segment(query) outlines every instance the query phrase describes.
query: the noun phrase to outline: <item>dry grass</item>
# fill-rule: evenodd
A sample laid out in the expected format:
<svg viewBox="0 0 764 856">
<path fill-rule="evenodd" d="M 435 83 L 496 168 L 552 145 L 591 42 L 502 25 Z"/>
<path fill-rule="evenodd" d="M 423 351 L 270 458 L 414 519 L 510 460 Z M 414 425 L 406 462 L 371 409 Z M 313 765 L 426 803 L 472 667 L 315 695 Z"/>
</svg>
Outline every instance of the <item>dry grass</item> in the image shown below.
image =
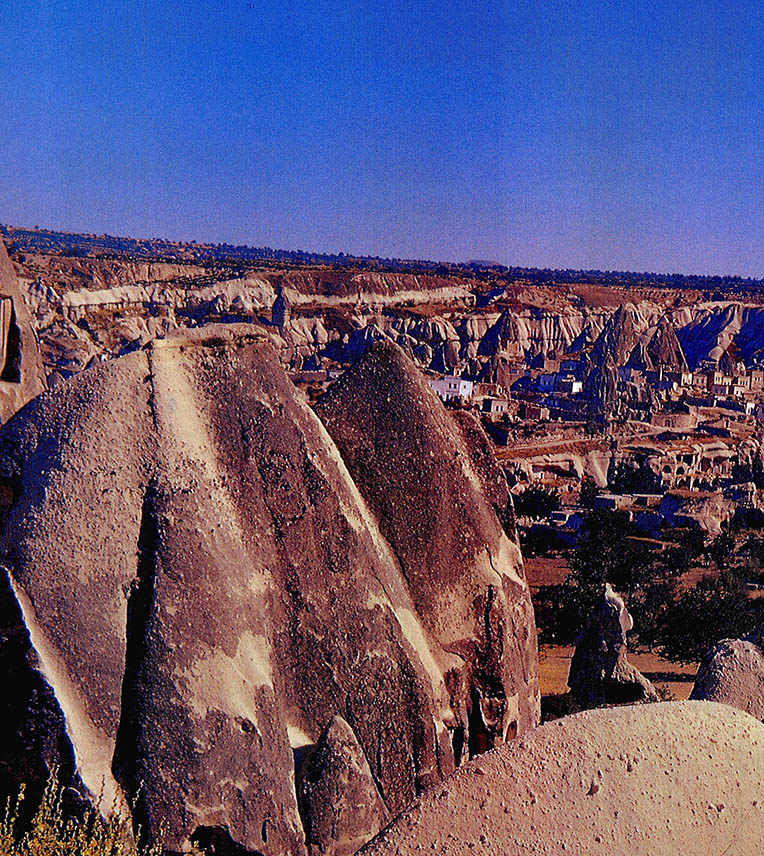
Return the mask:
<svg viewBox="0 0 764 856">
<path fill-rule="evenodd" d="M 135 842 L 129 820 L 119 814 L 114 805 L 106 820 L 100 810 L 87 809 L 78 820 L 66 817 L 63 807 L 63 790 L 54 773 L 47 784 L 40 804 L 26 830 L 19 829 L 19 819 L 25 795 L 23 784 L 15 801 L 9 799 L 0 827 L 0 856 L 162 856 L 161 842 L 145 847 L 138 846 Z"/>
<path fill-rule="evenodd" d="M 684 700 L 688 698 L 693 686 L 698 664 L 679 665 L 662 658 L 657 654 L 642 650 L 628 653 L 628 660 L 642 672 L 655 686 L 659 692 L 669 694 L 676 700 Z M 567 680 L 571 657 L 575 646 L 550 646 L 540 646 L 539 681 L 542 695 L 561 695 L 568 692 Z"/>
</svg>

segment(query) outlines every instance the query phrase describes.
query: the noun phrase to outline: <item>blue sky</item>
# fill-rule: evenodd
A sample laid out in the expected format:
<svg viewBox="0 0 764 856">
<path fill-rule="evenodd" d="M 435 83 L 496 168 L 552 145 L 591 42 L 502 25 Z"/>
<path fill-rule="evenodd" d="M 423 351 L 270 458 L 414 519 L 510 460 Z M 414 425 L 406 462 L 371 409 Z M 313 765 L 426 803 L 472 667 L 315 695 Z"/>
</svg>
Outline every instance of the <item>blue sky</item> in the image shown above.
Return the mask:
<svg viewBox="0 0 764 856">
<path fill-rule="evenodd" d="M 449 0 L 325 2 L 212 0 L 6 0 L 0 7 L 0 222 L 71 230 L 450 260 L 485 258 L 516 265 L 764 275 L 764 7 L 759 2 L 585 2 L 453 2 Z"/>
</svg>

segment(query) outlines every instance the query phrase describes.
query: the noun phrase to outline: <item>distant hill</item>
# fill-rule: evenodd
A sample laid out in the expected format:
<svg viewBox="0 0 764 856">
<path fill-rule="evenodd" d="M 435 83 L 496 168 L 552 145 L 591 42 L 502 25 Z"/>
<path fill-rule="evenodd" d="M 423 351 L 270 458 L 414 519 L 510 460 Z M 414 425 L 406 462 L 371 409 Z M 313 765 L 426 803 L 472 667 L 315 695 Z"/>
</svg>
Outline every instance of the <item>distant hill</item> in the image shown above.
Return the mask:
<svg viewBox="0 0 764 856">
<path fill-rule="evenodd" d="M 525 281 L 531 284 L 581 284 L 707 290 L 706 299 L 722 298 L 725 292 L 743 293 L 764 291 L 764 280 L 731 276 L 716 276 L 592 270 L 533 268 L 506 266 L 494 261 L 474 260 L 462 263 L 355 255 L 346 253 L 330 254 L 239 245 L 172 241 L 160 238 L 133 238 L 120 236 L 70 233 L 36 228 L 23 228 L 0 224 L 0 232 L 5 238 L 11 253 L 38 253 L 128 259 L 139 261 L 168 261 L 238 268 L 281 266 L 322 266 L 391 272 L 421 273 L 472 278 L 479 281 Z"/>
</svg>

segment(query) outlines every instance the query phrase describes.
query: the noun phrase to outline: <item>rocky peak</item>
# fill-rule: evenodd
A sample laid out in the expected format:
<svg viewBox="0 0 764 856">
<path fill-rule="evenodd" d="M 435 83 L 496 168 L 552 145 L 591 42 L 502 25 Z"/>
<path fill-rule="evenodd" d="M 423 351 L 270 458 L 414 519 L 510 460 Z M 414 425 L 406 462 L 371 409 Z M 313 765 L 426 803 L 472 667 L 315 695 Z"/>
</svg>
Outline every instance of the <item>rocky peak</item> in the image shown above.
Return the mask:
<svg viewBox="0 0 764 856">
<path fill-rule="evenodd" d="M 673 327 L 666 316 L 661 316 L 656 329 L 647 346 L 647 351 L 655 368 L 662 366 L 669 369 L 680 371 L 687 371 L 688 367 L 686 357 Z"/>
<path fill-rule="evenodd" d="M 486 503 L 486 479 L 509 498 L 506 482 L 496 464 L 476 448 L 473 434 L 454 420 L 398 346 L 380 341 L 330 389 L 315 409 L 338 447 L 349 470 L 398 559 L 413 600 L 427 620 L 428 629 L 444 648 L 463 658 L 463 666 L 449 673 L 449 686 L 463 712 L 458 735 L 475 753 L 502 743 L 509 734 L 521 733 L 539 721 L 535 644 L 524 629 L 534 621 L 518 548 L 499 520 L 499 499 Z M 516 680 L 519 668 L 528 668 L 528 679 Z M 445 456 L 436 450 L 449 449 Z"/>
<path fill-rule="evenodd" d="M 727 704 L 749 713 L 760 721 L 764 721 L 764 628 L 760 628 L 744 639 L 722 639 L 705 654 L 699 668 L 690 698 Z"/>
<path fill-rule="evenodd" d="M 637 317 L 636 310 L 632 303 L 622 304 L 605 325 L 593 348 L 592 359 L 595 365 L 602 364 L 609 359 L 617 366 L 625 365 L 638 341 Z"/>
</svg>

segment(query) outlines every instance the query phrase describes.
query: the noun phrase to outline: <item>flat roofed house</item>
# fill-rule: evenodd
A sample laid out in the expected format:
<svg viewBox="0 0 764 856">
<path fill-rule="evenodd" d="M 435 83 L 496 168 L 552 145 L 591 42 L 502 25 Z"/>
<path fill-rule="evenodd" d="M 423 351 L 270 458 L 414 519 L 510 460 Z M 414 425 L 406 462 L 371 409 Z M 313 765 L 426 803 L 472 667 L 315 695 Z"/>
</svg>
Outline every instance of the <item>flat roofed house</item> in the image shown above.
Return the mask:
<svg viewBox="0 0 764 856">
<path fill-rule="evenodd" d="M 482 412 L 491 415 L 501 415 L 506 414 L 509 410 L 509 402 L 507 399 L 499 398 L 487 397 L 483 399 L 481 408 Z"/>
<path fill-rule="evenodd" d="M 446 376 L 442 378 L 432 378 L 427 381 L 442 400 L 446 401 L 455 400 L 468 401 L 472 398 L 474 382 L 455 376 Z"/>
</svg>

